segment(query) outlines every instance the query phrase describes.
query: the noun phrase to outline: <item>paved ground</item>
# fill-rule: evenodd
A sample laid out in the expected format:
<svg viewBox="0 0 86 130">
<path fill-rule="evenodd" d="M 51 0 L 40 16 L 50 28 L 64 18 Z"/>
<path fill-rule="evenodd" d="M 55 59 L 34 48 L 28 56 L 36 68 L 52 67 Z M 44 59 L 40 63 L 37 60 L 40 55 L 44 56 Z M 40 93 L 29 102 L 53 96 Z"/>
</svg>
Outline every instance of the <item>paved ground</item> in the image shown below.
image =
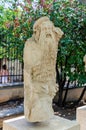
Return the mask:
<svg viewBox="0 0 86 130">
<path fill-rule="evenodd" d="M 71 109 L 65 108 L 63 107 L 61 108 L 54 104 L 53 103 L 53 107 L 55 114 L 55 115 L 71 120 L 75 120 L 76 118 L 76 111 L 77 107 L 79 107 L 85 105 L 86 105 L 85 103 L 81 102 L 78 106 Z M 20 100 L 16 101 L 13 101 L 12 103 L 12 101 L 1 105 L 0 103 L 0 111 L 1 111 L 8 108 L 9 109 L 15 107 L 19 106 L 17 105 L 23 104 L 23 100 L 18 101 Z M 0 130 L 2 130 L 1 128 Z M 23 106 L 24 105 L 22 105 L 22 106 Z"/>
</svg>

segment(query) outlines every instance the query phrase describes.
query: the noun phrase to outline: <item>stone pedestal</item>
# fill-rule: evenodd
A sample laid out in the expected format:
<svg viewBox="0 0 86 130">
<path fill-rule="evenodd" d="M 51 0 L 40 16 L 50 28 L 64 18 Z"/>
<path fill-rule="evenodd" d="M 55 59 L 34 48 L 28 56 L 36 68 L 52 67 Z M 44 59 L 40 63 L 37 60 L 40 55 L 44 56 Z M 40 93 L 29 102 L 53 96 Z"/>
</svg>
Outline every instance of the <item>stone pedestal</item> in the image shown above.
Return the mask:
<svg viewBox="0 0 86 130">
<path fill-rule="evenodd" d="M 8 120 L 4 121 L 3 124 L 3 130 L 80 130 L 79 127 L 78 123 L 74 122 L 76 121 L 72 121 L 56 116 L 55 116 L 51 119 L 48 121 L 43 122 L 39 123 L 33 123 L 27 122 L 24 116 L 20 116 L 22 117 L 15 118 Z"/>
<path fill-rule="evenodd" d="M 77 120 L 80 125 L 80 130 L 86 130 L 86 105 L 78 108 L 77 109 Z"/>
</svg>

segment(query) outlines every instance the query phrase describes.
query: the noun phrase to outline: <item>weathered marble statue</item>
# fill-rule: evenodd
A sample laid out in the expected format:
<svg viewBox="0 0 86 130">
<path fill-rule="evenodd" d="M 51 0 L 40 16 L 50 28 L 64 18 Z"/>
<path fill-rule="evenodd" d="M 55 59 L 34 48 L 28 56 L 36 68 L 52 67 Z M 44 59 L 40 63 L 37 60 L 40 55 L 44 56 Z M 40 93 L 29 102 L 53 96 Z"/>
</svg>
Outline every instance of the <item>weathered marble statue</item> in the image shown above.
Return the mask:
<svg viewBox="0 0 86 130">
<path fill-rule="evenodd" d="M 85 73 L 86 71 L 86 55 L 85 55 L 83 60 L 85 64 Z"/>
<path fill-rule="evenodd" d="M 57 90 L 56 83 L 56 73 L 55 69 L 57 52 L 58 47 L 58 43 L 63 34 L 63 32 L 59 29 L 61 28 L 56 28 L 53 24 L 49 19 L 49 18 L 45 16 L 46 17 L 42 17 L 36 21 L 33 27 L 33 36 L 29 39 L 26 42 L 24 50 L 24 110 L 26 119 L 30 122 L 40 122 L 49 119 L 53 114 L 52 103 L 52 99 L 53 99 L 55 95 Z"/>
</svg>

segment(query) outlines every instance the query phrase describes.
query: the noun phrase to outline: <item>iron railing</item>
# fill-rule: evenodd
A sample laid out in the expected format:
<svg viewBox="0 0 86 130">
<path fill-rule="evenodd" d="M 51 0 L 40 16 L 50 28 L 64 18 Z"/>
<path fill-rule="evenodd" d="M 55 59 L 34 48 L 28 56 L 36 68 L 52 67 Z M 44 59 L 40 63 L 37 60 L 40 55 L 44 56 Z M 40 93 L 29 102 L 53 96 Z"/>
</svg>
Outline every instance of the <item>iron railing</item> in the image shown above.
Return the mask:
<svg viewBox="0 0 86 130">
<path fill-rule="evenodd" d="M 3 84 L 7 83 L 20 82 L 24 81 L 23 80 L 23 59 L 22 61 L 23 57 L 23 52 L 21 47 L 14 45 L 15 46 L 10 45 L 12 46 L 8 45 L 10 46 L 0 46 L 0 84 L 5 83 Z"/>
</svg>

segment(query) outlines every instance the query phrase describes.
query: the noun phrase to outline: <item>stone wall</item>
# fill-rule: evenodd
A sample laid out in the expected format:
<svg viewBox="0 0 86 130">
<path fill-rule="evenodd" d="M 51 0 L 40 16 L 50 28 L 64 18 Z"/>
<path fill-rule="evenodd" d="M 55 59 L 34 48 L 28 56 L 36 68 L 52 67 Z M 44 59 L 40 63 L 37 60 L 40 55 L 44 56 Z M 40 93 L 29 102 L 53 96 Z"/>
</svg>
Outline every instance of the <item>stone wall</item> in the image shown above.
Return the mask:
<svg viewBox="0 0 86 130">
<path fill-rule="evenodd" d="M 14 86 L 16 85 L 10 86 L 11 85 L 5 86 L 0 86 L 0 103 L 3 102 L 13 99 L 19 98 L 23 98 L 24 96 L 24 91 L 23 84 L 19 85 Z M 72 100 L 73 101 L 78 99 L 83 89 L 84 88 L 77 88 L 75 89 L 71 89 L 68 91 L 67 100 L 67 101 L 71 101 Z M 54 100 L 55 100 L 55 103 L 58 99 L 58 94 L 57 94 Z M 86 91 L 83 98 L 83 100 L 86 100 Z M 65 90 L 64 89 L 63 96 L 65 94 Z"/>
<path fill-rule="evenodd" d="M 73 89 L 69 89 L 68 92 L 66 101 L 73 101 L 77 100 L 80 96 L 83 90 L 83 88 L 71 88 Z M 58 98 L 58 93 L 55 97 L 54 101 L 57 102 Z M 86 100 L 86 90 L 85 93 L 82 100 Z M 64 89 L 63 96 L 64 98 L 65 91 Z"/>
<path fill-rule="evenodd" d="M 11 84 L 9 83 L 10 84 L 0 86 L 0 103 L 5 102 L 9 100 L 20 98 L 23 98 L 24 97 L 24 93 L 23 84 L 13 84 L 15 83 Z"/>
</svg>

